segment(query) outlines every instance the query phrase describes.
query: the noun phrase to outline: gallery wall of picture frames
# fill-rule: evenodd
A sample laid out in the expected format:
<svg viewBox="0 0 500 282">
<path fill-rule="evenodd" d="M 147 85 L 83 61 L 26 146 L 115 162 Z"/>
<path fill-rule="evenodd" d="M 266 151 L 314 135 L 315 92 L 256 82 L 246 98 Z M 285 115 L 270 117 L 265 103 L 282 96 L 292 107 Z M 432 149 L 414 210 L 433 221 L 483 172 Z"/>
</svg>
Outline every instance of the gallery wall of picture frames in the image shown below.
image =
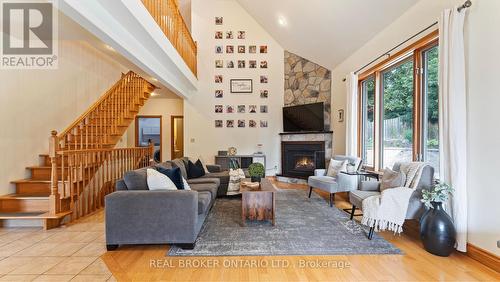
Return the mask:
<svg viewBox="0 0 500 282">
<path fill-rule="evenodd" d="M 263 101 L 267 101 L 269 94 L 267 87 L 269 80 L 268 75 L 260 73 L 257 77 L 258 79 L 255 83 L 259 85 L 259 89 L 254 94 L 254 81 L 250 78 L 241 78 L 238 74 L 238 69 L 246 69 L 265 70 L 269 67 L 268 61 L 266 56 L 268 49 L 268 45 L 246 44 L 247 32 L 244 30 L 224 30 L 224 18 L 221 16 L 216 16 L 214 20 L 216 30 L 214 34 L 216 58 L 214 64 L 216 72 L 214 76 L 214 97 L 216 102 L 214 106 L 214 110 L 215 114 L 234 114 L 236 118 L 226 119 L 216 119 L 214 124 L 215 128 L 243 128 L 247 127 L 252 128 L 268 128 L 268 123 L 267 119 L 249 119 L 239 118 L 237 114 L 268 114 L 269 110 L 268 105 L 264 103 L 229 105 L 222 102 L 227 92 L 229 95 L 246 94 L 255 95 Z M 231 71 L 231 77 L 225 77 L 216 70 L 225 69 L 234 69 L 234 75 Z M 255 58 L 246 59 L 238 56 L 243 56 L 243 54 L 249 54 Z M 223 58 L 222 54 L 232 54 Z M 224 89 L 225 85 L 229 85 L 229 89 Z"/>
</svg>

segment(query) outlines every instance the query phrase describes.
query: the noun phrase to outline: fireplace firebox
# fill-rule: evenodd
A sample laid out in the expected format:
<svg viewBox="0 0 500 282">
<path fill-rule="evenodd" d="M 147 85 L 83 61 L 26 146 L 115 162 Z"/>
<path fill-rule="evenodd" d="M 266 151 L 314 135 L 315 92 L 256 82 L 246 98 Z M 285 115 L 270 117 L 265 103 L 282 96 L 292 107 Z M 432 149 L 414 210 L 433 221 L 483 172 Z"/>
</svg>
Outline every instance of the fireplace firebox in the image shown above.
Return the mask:
<svg viewBox="0 0 500 282">
<path fill-rule="evenodd" d="M 281 141 L 282 153 L 282 176 L 289 177 L 301 178 L 305 179 L 314 174 L 314 170 L 317 169 L 325 168 L 325 141 Z"/>
</svg>

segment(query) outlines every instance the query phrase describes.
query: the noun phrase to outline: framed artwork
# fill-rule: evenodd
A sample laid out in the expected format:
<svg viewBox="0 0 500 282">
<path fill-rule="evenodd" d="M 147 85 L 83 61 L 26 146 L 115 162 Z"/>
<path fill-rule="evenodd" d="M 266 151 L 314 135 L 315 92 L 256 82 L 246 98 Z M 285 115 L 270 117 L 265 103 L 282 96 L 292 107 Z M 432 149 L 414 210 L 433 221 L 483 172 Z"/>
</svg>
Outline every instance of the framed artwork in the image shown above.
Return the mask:
<svg viewBox="0 0 500 282">
<path fill-rule="evenodd" d="M 264 98 L 264 99 L 268 98 L 268 90 L 260 90 L 260 98 Z"/>
<path fill-rule="evenodd" d="M 245 120 L 238 120 L 238 127 L 240 128 L 244 128 L 245 126 Z"/>
<path fill-rule="evenodd" d="M 215 53 L 218 54 L 222 54 L 223 52 L 223 47 L 221 45 L 217 45 L 216 47 L 215 45 Z"/>
<path fill-rule="evenodd" d="M 223 23 L 223 17 L 215 17 L 215 24 L 218 25 L 222 25 Z"/>
<path fill-rule="evenodd" d="M 226 67 L 229 68 L 234 68 L 234 61 L 230 60 L 228 60 L 227 63 Z"/>
<path fill-rule="evenodd" d="M 256 45 L 250 45 L 249 48 L 249 53 L 256 53 Z"/>
<path fill-rule="evenodd" d="M 215 34 L 215 39 L 223 39 L 223 35 L 222 31 L 216 31 Z"/>
<path fill-rule="evenodd" d="M 215 67 L 218 68 L 223 68 L 223 60 L 216 60 L 215 63 Z"/>
<path fill-rule="evenodd" d="M 226 31 L 226 39 L 233 39 L 233 31 Z"/>
<path fill-rule="evenodd" d="M 222 128 L 223 126 L 223 121 L 221 120 L 215 120 L 215 127 L 218 128 Z"/>
<path fill-rule="evenodd" d="M 223 105 L 215 105 L 215 113 L 223 113 Z"/>
<path fill-rule="evenodd" d="M 234 106 L 230 105 L 227 105 L 226 108 L 226 113 L 234 113 L 235 111 Z"/>
<path fill-rule="evenodd" d="M 268 79 L 267 75 L 261 75 L 260 78 L 260 82 L 263 83 L 268 83 Z"/>
<path fill-rule="evenodd" d="M 215 90 L 215 98 L 223 98 L 223 90 Z"/>
<path fill-rule="evenodd" d="M 245 113 L 246 111 L 246 106 L 244 105 L 238 105 L 237 108 L 237 112 L 240 113 Z"/>
<path fill-rule="evenodd" d="M 238 60 L 238 68 L 245 68 L 245 60 Z"/>
<path fill-rule="evenodd" d="M 226 127 L 229 128 L 234 128 L 234 120 L 226 120 Z"/>
<path fill-rule="evenodd" d="M 238 39 L 245 39 L 246 33 L 245 31 L 238 31 L 237 36 Z"/>
<path fill-rule="evenodd" d="M 246 49 L 244 45 L 239 45 L 238 48 L 238 53 L 245 53 L 245 49 Z"/>
<path fill-rule="evenodd" d="M 257 61 L 255 60 L 249 60 L 249 68 L 256 68 L 257 66 Z"/>
<path fill-rule="evenodd" d="M 253 83 L 252 79 L 231 79 L 230 82 L 230 92 L 233 93 L 252 93 L 253 91 Z"/>
<path fill-rule="evenodd" d="M 249 127 L 252 128 L 256 128 L 257 126 L 257 122 L 254 120 L 249 120 Z"/>
<path fill-rule="evenodd" d="M 265 61 L 261 61 L 260 64 L 260 68 L 268 68 L 268 64 L 267 61 L 263 60 Z"/>
<path fill-rule="evenodd" d="M 260 113 L 268 113 L 268 106 L 266 105 L 261 105 L 260 108 Z"/>
<path fill-rule="evenodd" d="M 267 53 L 268 50 L 267 45 L 261 45 L 260 48 L 260 53 Z"/>
<path fill-rule="evenodd" d="M 234 46 L 232 45 L 227 45 L 226 48 L 226 53 L 230 54 L 234 53 Z"/>
<path fill-rule="evenodd" d="M 223 83 L 223 76 L 221 75 L 215 75 L 214 78 L 215 83 Z"/>
<path fill-rule="evenodd" d="M 267 120 L 260 120 L 260 127 L 262 128 L 266 128 L 268 127 L 268 123 Z"/>
<path fill-rule="evenodd" d="M 257 106 L 255 105 L 249 105 L 249 113 L 257 113 Z"/>
</svg>

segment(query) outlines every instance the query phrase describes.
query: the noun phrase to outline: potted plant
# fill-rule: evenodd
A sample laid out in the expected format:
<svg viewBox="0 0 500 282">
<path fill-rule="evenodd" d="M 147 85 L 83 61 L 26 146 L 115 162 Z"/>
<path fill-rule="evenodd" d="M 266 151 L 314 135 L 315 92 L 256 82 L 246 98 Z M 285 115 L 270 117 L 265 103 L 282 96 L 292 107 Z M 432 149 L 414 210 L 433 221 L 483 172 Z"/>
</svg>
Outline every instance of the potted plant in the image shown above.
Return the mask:
<svg viewBox="0 0 500 282">
<path fill-rule="evenodd" d="M 425 204 L 427 210 L 422 217 L 420 221 L 420 236 L 426 250 L 431 253 L 440 256 L 449 256 L 453 252 L 456 240 L 456 231 L 451 218 L 443 208 L 442 203 L 448 201 L 449 194 L 453 192 L 453 188 L 445 183 L 440 183 L 429 189 L 423 189 L 421 202 Z"/>
<path fill-rule="evenodd" d="M 265 169 L 263 164 L 259 163 L 252 163 L 248 168 L 249 173 L 252 182 L 260 182 L 262 177 L 266 176 L 265 175 Z"/>
</svg>

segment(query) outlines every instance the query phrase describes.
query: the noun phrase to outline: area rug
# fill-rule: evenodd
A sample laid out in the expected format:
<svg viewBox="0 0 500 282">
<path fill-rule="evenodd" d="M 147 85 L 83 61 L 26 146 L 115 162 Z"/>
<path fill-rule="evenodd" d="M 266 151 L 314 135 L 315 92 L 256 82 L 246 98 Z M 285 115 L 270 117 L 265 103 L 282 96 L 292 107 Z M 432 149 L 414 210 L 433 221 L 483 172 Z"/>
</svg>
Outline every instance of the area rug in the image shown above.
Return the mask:
<svg viewBox="0 0 500 282">
<path fill-rule="evenodd" d="M 173 245 L 166 254 L 170 256 L 264 256 L 287 255 L 348 255 L 371 254 L 401 254 L 400 250 L 375 233 L 372 240 L 367 240 L 368 228 L 360 225 L 357 221 L 349 220 L 349 215 L 336 207 L 331 208 L 324 199 L 315 194 L 309 199 L 305 190 L 297 190 L 281 189 L 276 194 L 276 225 L 272 226 L 270 222 L 260 222 L 248 221 L 246 226 L 241 226 L 241 198 L 227 198 L 217 199 L 201 230 L 193 250 L 184 250 Z"/>
</svg>

